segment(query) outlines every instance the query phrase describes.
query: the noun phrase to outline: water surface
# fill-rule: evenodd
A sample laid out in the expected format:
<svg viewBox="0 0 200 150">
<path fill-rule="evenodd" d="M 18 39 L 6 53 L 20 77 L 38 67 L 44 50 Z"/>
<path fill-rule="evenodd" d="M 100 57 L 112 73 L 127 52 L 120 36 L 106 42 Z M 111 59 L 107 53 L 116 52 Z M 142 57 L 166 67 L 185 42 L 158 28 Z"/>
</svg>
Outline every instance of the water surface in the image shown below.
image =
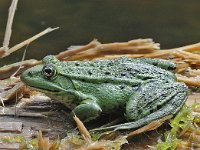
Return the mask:
<svg viewBox="0 0 200 150">
<path fill-rule="evenodd" d="M 200 8 L 199 10 L 200 1 L 194 0 L 186 1 L 188 0 L 175 1 L 171 0 L 167 1 L 153 0 L 149 1 L 143 0 L 138 1 L 134 0 L 65 0 L 19 0 L 18 8 L 14 20 L 13 31 L 10 46 L 12 46 L 28 38 L 49 27 L 60 27 L 60 29 L 44 36 L 30 45 L 27 52 L 26 59 L 34 58 L 35 59 L 40 59 L 49 54 L 55 54 L 66 49 L 69 45 L 81 45 L 86 44 L 95 38 L 104 43 L 110 42 L 123 41 L 140 38 L 152 38 L 157 42 L 161 43 L 161 48 L 172 48 L 198 42 L 200 41 Z M 8 10 L 11 0 L 0 0 L 0 43 L 3 39 L 6 23 Z M 0 66 L 21 60 L 22 55 L 24 48 L 6 58 L 0 60 Z"/>
</svg>

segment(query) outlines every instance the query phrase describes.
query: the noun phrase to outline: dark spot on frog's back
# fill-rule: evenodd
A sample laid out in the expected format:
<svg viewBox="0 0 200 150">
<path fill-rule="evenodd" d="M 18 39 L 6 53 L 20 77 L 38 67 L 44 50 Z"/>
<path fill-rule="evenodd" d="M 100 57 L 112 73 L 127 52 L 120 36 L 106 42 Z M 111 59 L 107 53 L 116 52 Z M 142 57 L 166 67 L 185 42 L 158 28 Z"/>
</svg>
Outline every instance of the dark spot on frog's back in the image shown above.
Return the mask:
<svg viewBox="0 0 200 150">
<path fill-rule="evenodd" d="M 162 105 L 158 105 L 157 107 L 157 111 L 158 110 L 162 108 Z"/>
<path fill-rule="evenodd" d="M 127 68 L 127 71 L 131 71 L 133 69 L 131 68 Z"/>
<path fill-rule="evenodd" d="M 89 75 L 92 75 L 92 73 L 90 69 L 88 72 Z"/>
<path fill-rule="evenodd" d="M 107 67 L 112 66 L 113 66 L 113 62 L 109 62 L 107 65 Z"/>
<path fill-rule="evenodd" d="M 82 82 L 85 82 L 85 79 L 81 79 Z"/>
<path fill-rule="evenodd" d="M 75 66 L 79 66 L 80 65 L 77 61 L 75 64 Z"/>
<path fill-rule="evenodd" d="M 105 80 L 104 83 L 109 83 L 109 81 Z"/>
<path fill-rule="evenodd" d="M 158 61 L 156 61 L 152 63 L 154 64 L 152 65 L 157 66 L 158 65 Z"/>
<path fill-rule="evenodd" d="M 132 89 L 135 93 L 135 91 L 139 91 L 139 90 L 141 87 L 140 88 L 141 84 L 137 84 L 139 85 L 132 85 Z"/>
<path fill-rule="evenodd" d="M 125 87 L 125 85 L 123 83 L 121 86 L 120 84 L 120 89 L 124 89 Z"/>
<path fill-rule="evenodd" d="M 110 75 L 110 72 L 106 71 L 105 74 L 106 75 Z"/>
<path fill-rule="evenodd" d="M 121 73 L 121 76 L 126 76 L 127 74 L 128 73 L 125 72 Z"/>
</svg>

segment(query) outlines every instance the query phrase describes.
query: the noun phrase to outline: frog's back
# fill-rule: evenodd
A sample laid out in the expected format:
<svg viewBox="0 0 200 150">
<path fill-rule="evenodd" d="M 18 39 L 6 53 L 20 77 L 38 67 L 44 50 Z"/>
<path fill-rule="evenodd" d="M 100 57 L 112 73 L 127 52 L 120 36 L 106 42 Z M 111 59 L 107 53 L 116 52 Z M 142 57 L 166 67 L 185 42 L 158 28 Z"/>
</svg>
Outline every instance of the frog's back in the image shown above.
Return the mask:
<svg viewBox="0 0 200 150">
<path fill-rule="evenodd" d="M 65 62 L 61 64 L 63 74 L 72 78 L 75 77 L 81 79 L 89 79 L 87 80 L 97 79 L 101 80 L 106 79 L 112 79 L 108 82 L 116 81 L 127 80 L 144 80 L 156 78 L 156 79 L 160 78 L 161 79 L 174 80 L 175 78 L 174 74 L 170 72 L 155 66 L 146 63 L 142 63 L 138 61 L 134 61 L 134 59 L 124 58 L 120 58 L 122 59 L 108 60 L 87 61 L 77 61 Z"/>
</svg>

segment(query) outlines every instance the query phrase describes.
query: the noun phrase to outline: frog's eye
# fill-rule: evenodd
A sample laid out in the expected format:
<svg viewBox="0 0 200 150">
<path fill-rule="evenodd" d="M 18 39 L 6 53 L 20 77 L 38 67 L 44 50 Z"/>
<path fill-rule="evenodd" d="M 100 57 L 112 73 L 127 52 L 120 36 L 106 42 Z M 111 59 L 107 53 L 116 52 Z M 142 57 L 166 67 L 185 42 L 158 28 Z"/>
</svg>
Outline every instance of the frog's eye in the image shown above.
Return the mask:
<svg viewBox="0 0 200 150">
<path fill-rule="evenodd" d="M 44 66 L 42 70 L 42 74 L 48 79 L 54 76 L 55 74 L 56 76 L 56 67 L 55 69 L 54 65 L 50 64 L 48 64 Z"/>
</svg>

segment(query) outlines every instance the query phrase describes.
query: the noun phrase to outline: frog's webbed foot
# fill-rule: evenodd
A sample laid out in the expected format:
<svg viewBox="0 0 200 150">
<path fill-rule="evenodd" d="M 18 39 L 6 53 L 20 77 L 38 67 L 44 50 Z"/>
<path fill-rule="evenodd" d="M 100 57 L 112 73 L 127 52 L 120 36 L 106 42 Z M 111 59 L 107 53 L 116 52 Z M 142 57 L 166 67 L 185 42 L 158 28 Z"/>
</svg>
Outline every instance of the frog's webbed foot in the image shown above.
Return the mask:
<svg viewBox="0 0 200 150">
<path fill-rule="evenodd" d="M 132 121 L 127 123 L 111 126 L 110 127 L 94 129 L 95 130 L 115 130 L 132 129 L 140 127 L 145 125 L 153 121 L 164 117 L 169 115 L 173 115 L 178 112 L 178 110 L 182 107 L 185 102 L 187 98 L 187 92 L 188 90 L 186 86 L 182 83 L 175 82 L 167 83 L 163 81 L 157 80 L 159 81 L 151 81 L 142 86 L 139 91 L 134 94 L 127 103 L 126 108 L 126 116 L 127 120 Z"/>
<path fill-rule="evenodd" d="M 70 115 L 74 115 L 75 114 L 81 121 L 86 122 L 90 121 L 98 117 L 98 115 L 99 117 L 102 111 L 100 107 L 96 102 L 97 101 L 89 100 L 85 100 L 81 102 L 82 103 L 77 106 L 72 110 L 72 114 Z"/>
</svg>

